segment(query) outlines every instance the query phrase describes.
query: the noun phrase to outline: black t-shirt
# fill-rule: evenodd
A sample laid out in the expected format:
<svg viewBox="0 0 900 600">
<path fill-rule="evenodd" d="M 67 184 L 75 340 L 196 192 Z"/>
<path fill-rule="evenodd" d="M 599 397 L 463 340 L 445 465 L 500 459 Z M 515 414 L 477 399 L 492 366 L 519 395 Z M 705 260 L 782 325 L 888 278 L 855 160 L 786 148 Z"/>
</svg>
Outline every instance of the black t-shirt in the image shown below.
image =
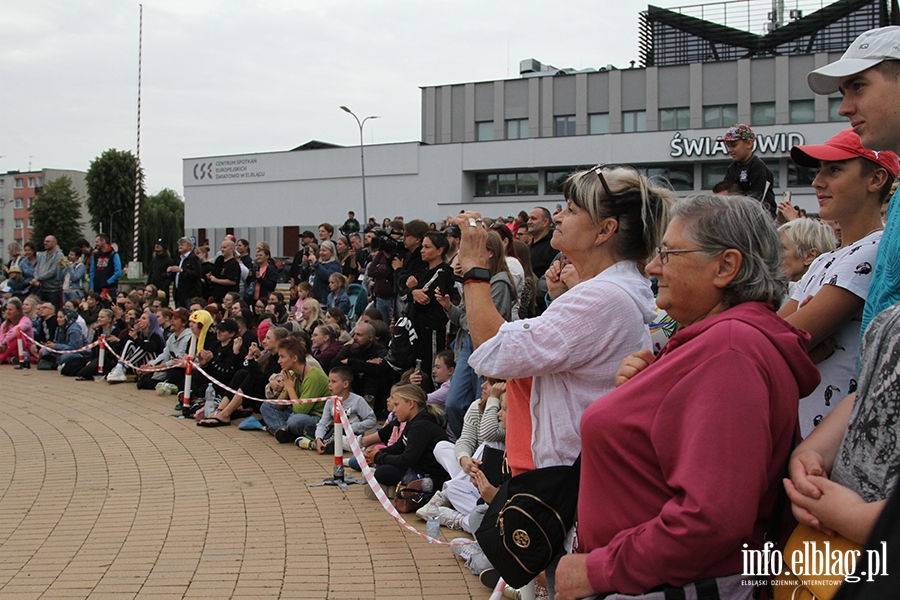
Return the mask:
<svg viewBox="0 0 900 600">
<path fill-rule="evenodd" d="M 433 329 L 439 329 L 445 327 L 448 320 L 447 315 L 443 308 L 435 298 L 435 289 L 439 288 L 442 294 L 447 294 L 453 287 L 453 272 L 448 264 L 443 262 L 435 267 L 427 270 L 418 280 L 418 285 L 414 288 L 425 291 L 430 301 L 424 305 L 416 303 L 411 294 L 409 300 L 409 317 L 416 329 L 424 328 Z"/>
<path fill-rule="evenodd" d="M 726 171 L 725 180 L 737 182 L 741 187 L 745 194 L 761 201 L 765 209 L 774 217 L 776 209 L 775 198 L 773 189 L 774 185 L 774 177 L 772 173 L 761 159 L 754 154 L 744 163 L 733 161 Z"/>
<path fill-rule="evenodd" d="M 545 273 L 558 253 L 558 251 L 551 246 L 551 240 L 553 232 L 551 228 L 546 236 L 533 242 L 530 247 L 530 254 L 533 272 L 538 278 L 543 277 Z"/>
<path fill-rule="evenodd" d="M 233 291 L 238 292 L 241 276 L 240 266 L 237 260 L 233 257 L 227 261 L 220 255 L 216 260 L 211 271 L 212 276 L 216 278 L 229 280 L 235 282 L 233 285 L 225 285 L 211 282 L 210 293 L 217 303 L 221 303 L 227 293 Z"/>
</svg>

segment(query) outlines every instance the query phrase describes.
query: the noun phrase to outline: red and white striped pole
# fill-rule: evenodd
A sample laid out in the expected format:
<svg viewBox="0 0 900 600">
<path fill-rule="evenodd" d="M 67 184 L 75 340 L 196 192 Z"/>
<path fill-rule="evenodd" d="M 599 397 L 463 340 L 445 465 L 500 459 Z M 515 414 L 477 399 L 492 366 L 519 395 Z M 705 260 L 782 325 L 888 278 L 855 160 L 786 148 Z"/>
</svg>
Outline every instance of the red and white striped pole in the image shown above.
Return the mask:
<svg viewBox="0 0 900 600">
<path fill-rule="evenodd" d="M 17 347 L 19 358 L 20 364 L 24 369 L 26 366 L 25 361 L 31 359 L 27 359 L 25 354 L 24 347 L 23 335 L 21 330 L 17 327 L 16 331 L 17 335 Z"/>
<path fill-rule="evenodd" d="M 138 253 L 139 217 L 140 194 L 141 188 L 140 137 L 141 105 L 141 78 L 142 56 L 142 3 L 140 6 L 139 31 L 139 56 L 137 110 L 137 133 L 135 182 L 133 248 L 132 260 L 136 262 L 139 260 Z"/>
<path fill-rule="evenodd" d="M 186 409 L 191 405 L 192 387 L 192 372 L 193 368 L 192 364 L 193 358 L 197 350 L 198 339 L 197 336 L 192 334 L 191 340 L 188 353 L 186 357 L 186 361 L 185 382 L 183 395 L 182 406 Z"/>
<path fill-rule="evenodd" d="M 342 441 L 342 425 L 340 416 L 342 411 L 342 399 L 336 396 L 334 400 L 334 457 L 333 480 L 343 482 L 344 478 L 343 454 Z"/>
<path fill-rule="evenodd" d="M 103 376 L 104 372 L 106 347 L 105 346 L 105 334 L 101 333 L 99 340 L 98 367 L 98 375 Z"/>
</svg>

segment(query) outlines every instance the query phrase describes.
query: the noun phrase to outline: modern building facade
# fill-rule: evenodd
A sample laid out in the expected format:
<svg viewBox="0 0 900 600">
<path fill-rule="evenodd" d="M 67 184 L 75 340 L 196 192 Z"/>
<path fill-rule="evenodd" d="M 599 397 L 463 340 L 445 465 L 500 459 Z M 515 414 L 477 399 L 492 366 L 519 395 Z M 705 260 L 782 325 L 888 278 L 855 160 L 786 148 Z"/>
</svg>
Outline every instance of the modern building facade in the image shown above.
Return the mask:
<svg viewBox="0 0 900 600">
<path fill-rule="evenodd" d="M 817 213 L 811 170 L 795 167 L 788 157 L 791 145 L 822 142 L 848 125 L 838 113 L 840 96 L 815 96 L 806 85 L 806 73 L 835 60 L 860 32 L 896 21 L 896 0 L 841 0 L 804 16 L 800 10 L 786 16 L 773 10 L 766 35 L 757 35 L 669 10 L 650 7 L 641 17 L 641 66 L 577 70 L 552 68 L 532 59 L 521 61 L 520 78 L 422 87 L 421 142 L 365 146 L 368 210 L 379 219 L 400 215 L 437 222 L 466 208 L 503 216 L 563 202 L 561 183 L 572 170 L 600 163 L 629 165 L 668 180 L 680 196 L 709 190 L 722 179 L 730 158 L 716 138 L 735 122 L 749 123 L 758 134 L 757 151 L 775 174 L 775 195 L 791 190 L 795 204 Z M 227 231 L 252 242 L 267 240 L 277 254 L 291 254 L 296 248 L 296 232 L 324 221 L 341 224 L 349 209 L 361 214 L 360 150 L 315 144 L 292 151 L 184 159 L 185 223 L 189 233 L 216 243 Z"/>
</svg>

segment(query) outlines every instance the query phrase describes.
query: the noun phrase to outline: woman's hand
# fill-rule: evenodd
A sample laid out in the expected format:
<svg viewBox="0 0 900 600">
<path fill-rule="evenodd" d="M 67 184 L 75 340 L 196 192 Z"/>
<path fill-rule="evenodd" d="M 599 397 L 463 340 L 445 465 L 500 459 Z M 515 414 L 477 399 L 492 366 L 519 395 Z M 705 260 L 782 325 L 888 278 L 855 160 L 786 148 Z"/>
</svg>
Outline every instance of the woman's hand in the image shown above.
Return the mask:
<svg viewBox="0 0 900 600">
<path fill-rule="evenodd" d="M 409 383 L 417 386 L 421 386 L 422 380 L 423 378 L 421 373 L 415 372 L 410 375 L 409 379 Z"/>
<path fill-rule="evenodd" d="M 617 388 L 648 367 L 654 360 L 654 355 L 650 349 L 643 349 L 627 356 L 622 362 L 614 378 L 614 384 Z"/>
<path fill-rule="evenodd" d="M 490 388 L 489 397 L 499 398 L 506 390 L 506 381 L 499 381 L 499 382 L 492 384 Z"/>
<path fill-rule="evenodd" d="M 464 473 L 472 477 L 476 472 L 478 472 L 482 463 L 467 456 L 464 456 L 459 459 L 459 463 Z"/>
<path fill-rule="evenodd" d="M 574 600 L 589 597 L 596 594 L 588 579 L 586 566 L 587 554 L 570 554 L 561 558 L 558 564 L 555 576 L 556 590 L 556 600 Z"/>
<path fill-rule="evenodd" d="M 409 276 L 406 281 L 405 286 L 410 289 L 414 288 L 418 285 L 418 281 L 416 277 L 412 276 Z"/>
<path fill-rule="evenodd" d="M 486 503 L 490 504 L 496 495 L 499 488 L 491 485 L 484 473 L 480 470 L 476 470 L 471 475 L 472 484 L 476 487 Z"/>
<path fill-rule="evenodd" d="M 273 379 L 269 382 L 269 387 L 274 393 L 279 394 L 284 388 L 284 381 L 280 376 Z"/>
<path fill-rule="evenodd" d="M 426 305 L 430 303 L 430 299 L 425 291 L 419 289 L 415 289 L 411 291 L 412 297 L 415 303 L 422 305 Z"/>
<path fill-rule="evenodd" d="M 797 449 L 791 457 L 789 463 L 789 472 L 790 480 L 798 493 L 813 499 L 821 498 L 821 490 L 810 481 L 809 477 L 827 477 L 824 459 L 818 451 Z"/>
<path fill-rule="evenodd" d="M 795 209 L 791 202 L 786 200 L 782 200 L 778 205 L 778 212 L 784 217 L 785 221 L 790 221 L 795 220 L 801 218 L 801 215 L 798 210 Z"/>
<path fill-rule="evenodd" d="M 460 227 L 461 235 L 460 248 L 457 256 L 462 272 L 465 273 L 474 267 L 488 268 L 490 255 L 487 249 L 487 242 L 488 232 L 479 212 L 465 212 L 453 218 L 452 223 Z"/>
<path fill-rule="evenodd" d="M 258 360 L 261 356 L 261 352 L 256 342 L 252 342 L 248 350 L 247 356 L 247 360 Z"/>
<path fill-rule="evenodd" d="M 234 355 L 239 355 L 242 346 L 243 340 L 240 336 L 235 336 L 232 345 L 232 351 Z"/>
<path fill-rule="evenodd" d="M 446 311 L 450 310 L 452 303 L 449 294 L 442 294 L 440 287 L 435 287 L 435 299 L 442 307 Z"/>
<path fill-rule="evenodd" d="M 287 370 L 282 370 L 282 380 L 285 386 L 295 387 L 294 386 L 296 382 L 296 378 L 295 374 L 291 371 Z"/>
</svg>

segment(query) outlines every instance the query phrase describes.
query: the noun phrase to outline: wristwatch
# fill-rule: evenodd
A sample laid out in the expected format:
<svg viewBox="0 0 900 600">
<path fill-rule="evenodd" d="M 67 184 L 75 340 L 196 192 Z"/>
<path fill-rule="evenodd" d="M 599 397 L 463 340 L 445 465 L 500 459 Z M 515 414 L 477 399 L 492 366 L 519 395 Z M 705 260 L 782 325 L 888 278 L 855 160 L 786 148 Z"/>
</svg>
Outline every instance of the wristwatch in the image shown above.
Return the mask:
<svg viewBox="0 0 900 600">
<path fill-rule="evenodd" d="M 471 281 L 480 282 L 490 282 L 491 278 L 490 272 L 487 268 L 475 267 L 467 271 L 463 276 L 464 283 L 467 283 Z"/>
</svg>

